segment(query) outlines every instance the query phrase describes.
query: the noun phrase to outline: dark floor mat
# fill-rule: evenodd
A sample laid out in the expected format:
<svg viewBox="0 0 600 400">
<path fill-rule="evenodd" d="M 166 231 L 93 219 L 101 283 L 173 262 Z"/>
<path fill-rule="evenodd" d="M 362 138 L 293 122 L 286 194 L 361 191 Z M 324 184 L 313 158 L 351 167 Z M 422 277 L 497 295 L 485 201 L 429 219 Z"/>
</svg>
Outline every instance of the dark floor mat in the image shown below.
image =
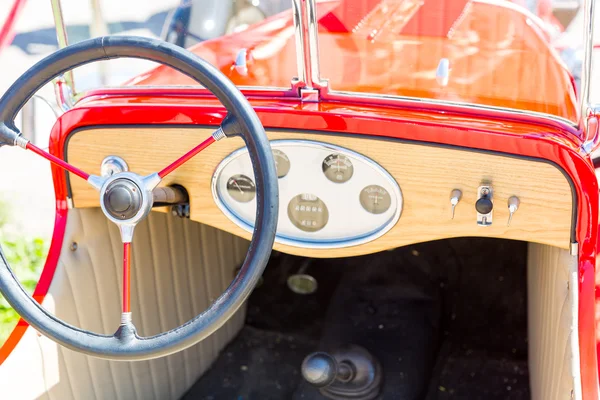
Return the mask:
<svg viewBox="0 0 600 400">
<path fill-rule="evenodd" d="M 278 400 L 291 398 L 301 379 L 300 366 L 303 358 L 315 348 L 317 342 L 298 335 L 284 335 L 277 333 L 269 332 L 245 326 L 236 338 L 223 351 L 218 359 L 209 371 L 190 390 L 182 399 L 191 400 Z"/>
<path fill-rule="evenodd" d="M 358 345 L 368 350 L 382 365 L 383 392 L 381 398 L 388 400 L 418 400 L 422 398 L 429 382 L 429 374 L 435 363 L 440 325 L 440 293 L 438 281 L 432 271 L 436 258 L 442 256 L 439 252 L 419 253 L 410 248 L 404 248 L 400 250 L 345 260 L 345 268 L 339 284 L 329 303 L 324 327 L 318 349 L 330 352 L 350 344 Z M 319 400 L 324 399 L 313 386 L 303 382 L 294 396 L 294 400 Z"/>
<path fill-rule="evenodd" d="M 209 372 L 193 386 L 183 399 L 286 400 L 314 400 L 323 398 L 317 391 L 302 381 L 299 368 L 304 357 L 314 350 L 328 350 L 348 344 L 357 344 L 366 348 L 378 358 L 384 370 L 382 400 L 422 400 L 471 399 L 496 400 L 529 398 L 527 351 L 526 243 L 483 238 L 464 238 L 425 243 L 367 256 L 344 259 L 309 259 L 275 253 L 266 269 L 262 286 L 256 289 L 249 300 L 246 325 L 234 340 L 222 353 Z M 300 270 L 314 276 L 320 284 L 317 293 L 305 296 L 294 294 L 287 288 L 286 278 Z"/>
<path fill-rule="evenodd" d="M 444 286 L 444 336 L 430 384 L 427 400 L 466 399 L 502 400 L 509 399 L 530 399 L 527 360 L 527 334 L 526 255 L 527 244 L 523 242 L 468 238 L 443 241 L 455 254 L 444 263 L 446 279 Z"/>
<path fill-rule="evenodd" d="M 448 399 L 483 400 L 502 400 L 506 399 L 517 400 L 530 399 L 527 359 L 509 357 L 505 354 L 497 354 L 481 349 L 471 349 L 446 341 L 439 357 L 439 368 L 434 375 L 430 388 L 428 399 L 444 400 Z"/>
</svg>

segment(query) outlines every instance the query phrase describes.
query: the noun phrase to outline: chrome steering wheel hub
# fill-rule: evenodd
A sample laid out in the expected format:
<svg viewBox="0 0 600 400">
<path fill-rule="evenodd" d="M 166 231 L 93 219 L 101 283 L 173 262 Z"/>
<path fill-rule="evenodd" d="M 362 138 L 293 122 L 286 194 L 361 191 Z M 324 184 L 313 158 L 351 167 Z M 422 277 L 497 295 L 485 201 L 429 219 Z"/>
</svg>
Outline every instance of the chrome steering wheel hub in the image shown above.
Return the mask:
<svg viewBox="0 0 600 400">
<path fill-rule="evenodd" d="M 121 178 L 114 181 L 109 185 L 107 186 L 102 199 L 103 208 L 111 217 L 122 220 L 126 220 L 135 216 L 141 209 L 143 198 L 141 189 L 131 180 Z"/>
<path fill-rule="evenodd" d="M 152 208 L 153 202 L 153 197 L 152 190 L 160 183 L 161 179 L 156 173 L 143 177 L 131 172 L 121 172 L 106 178 L 96 176 L 92 176 L 87 180 L 95 187 L 99 187 L 100 205 L 102 210 L 106 217 L 120 227 L 123 242 L 129 242 L 133 233 L 133 228 L 148 215 Z M 129 227 L 125 231 L 124 227 Z"/>
<path fill-rule="evenodd" d="M 153 204 L 153 189 L 160 183 L 161 179 L 156 173 L 143 177 L 131 172 L 121 172 L 106 178 L 96 176 L 92 176 L 87 180 L 95 186 L 99 187 L 100 206 L 105 216 L 119 227 L 121 234 L 122 241 L 125 243 L 131 242 L 135 226 L 145 218 L 151 211 Z"/>
</svg>

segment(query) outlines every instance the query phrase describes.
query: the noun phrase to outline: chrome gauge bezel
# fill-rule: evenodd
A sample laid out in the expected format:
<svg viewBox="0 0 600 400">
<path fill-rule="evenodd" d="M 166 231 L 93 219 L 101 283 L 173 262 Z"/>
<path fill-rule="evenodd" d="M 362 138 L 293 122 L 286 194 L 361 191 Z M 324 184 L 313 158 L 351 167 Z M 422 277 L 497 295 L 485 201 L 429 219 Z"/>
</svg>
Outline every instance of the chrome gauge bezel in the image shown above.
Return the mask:
<svg viewBox="0 0 600 400">
<path fill-rule="evenodd" d="M 302 248 L 329 249 L 356 246 L 370 242 L 386 234 L 397 224 L 403 209 L 403 197 L 400 187 L 393 177 L 380 165 L 364 155 L 340 146 L 317 141 L 293 139 L 271 140 L 271 148 L 281 150 L 281 145 L 288 147 L 293 146 L 313 147 L 321 151 L 341 154 L 350 158 L 350 160 L 365 164 L 382 179 L 386 182 L 390 193 L 395 198 L 396 208 L 387 220 L 370 231 L 357 235 L 341 239 L 316 238 L 311 239 L 296 237 L 278 232 L 275 239 L 276 243 Z M 254 230 L 254 225 L 239 216 L 235 210 L 231 209 L 222 197 L 224 193 L 219 192 L 219 179 L 225 168 L 234 160 L 248 152 L 245 146 L 232 152 L 219 163 L 212 177 L 211 188 L 214 201 L 220 210 L 232 221 L 238 226 L 251 234 Z M 356 200 L 360 208 L 359 196 L 363 189 L 371 183 L 351 180 L 343 183 L 334 183 L 324 177 L 334 189 L 347 185 L 355 186 Z M 288 202 L 280 204 L 281 210 L 287 210 Z M 287 212 L 281 212 L 279 218 L 288 218 Z M 278 180 L 279 183 L 289 178 L 288 174 Z M 245 171 L 238 171 L 238 173 L 247 175 Z M 314 235 L 318 237 L 318 230 Z M 283 149 L 286 154 L 289 150 Z M 301 190 L 297 194 L 302 194 Z"/>
</svg>

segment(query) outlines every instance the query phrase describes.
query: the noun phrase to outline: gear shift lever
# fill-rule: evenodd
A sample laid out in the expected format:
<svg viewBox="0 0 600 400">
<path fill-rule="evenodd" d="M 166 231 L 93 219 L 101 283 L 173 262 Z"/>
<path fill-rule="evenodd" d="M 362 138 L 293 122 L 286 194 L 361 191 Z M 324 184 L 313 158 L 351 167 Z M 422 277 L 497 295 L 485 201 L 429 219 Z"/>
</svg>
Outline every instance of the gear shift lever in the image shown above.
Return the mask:
<svg viewBox="0 0 600 400">
<path fill-rule="evenodd" d="M 321 395 L 334 399 L 372 400 L 379 394 L 381 383 L 381 368 L 378 362 L 368 351 L 361 347 L 352 345 L 347 348 L 334 351 L 330 354 L 322 351 L 309 354 L 302 363 L 301 371 L 305 380 L 312 385 L 320 389 Z"/>
<path fill-rule="evenodd" d="M 333 383 L 336 379 L 342 382 L 347 382 L 353 378 L 353 372 L 351 367 L 346 362 L 338 363 L 333 356 L 324 352 L 316 352 L 308 355 L 304 360 L 301 368 L 302 374 L 305 380 L 314 386 L 320 388 L 325 387 Z"/>
</svg>

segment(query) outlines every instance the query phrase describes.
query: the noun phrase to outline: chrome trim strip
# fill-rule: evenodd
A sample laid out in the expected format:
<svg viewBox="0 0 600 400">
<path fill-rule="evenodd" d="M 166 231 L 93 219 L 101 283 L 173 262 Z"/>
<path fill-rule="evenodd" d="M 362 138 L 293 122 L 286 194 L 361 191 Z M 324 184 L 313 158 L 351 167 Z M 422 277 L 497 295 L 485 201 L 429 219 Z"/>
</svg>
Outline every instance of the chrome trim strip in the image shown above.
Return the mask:
<svg viewBox="0 0 600 400">
<path fill-rule="evenodd" d="M 564 118 L 544 113 L 518 109 L 497 107 L 444 100 L 380 94 L 329 90 L 321 95 L 321 101 L 344 101 L 357 104 L 366 104 L 377 106 L 383 105 L 400 107 L 409 105 L 421 104 L 429 106 L 443 105 L 457 108 L 453 111 L 457 113 L 480 110 L 501 113 L 506 117 L 512 114 L 516 116 L 531 116 L 565 125 L 572 128 L 577 128 L 579 124 Z M 209 90 L 200 86 L 110 86 L 101 89 L 107 92 L 100 92 L 96 89 L 78 94 L 80 100 L 92 100 L 97 96 L 105 96 L 122 97 L 139 95 L 140 91 L 157 90 L 165 91 L 160 95 L 169 96 L 180 96 L 185 97 L 189 95 L 215 97 Z M 251 86 L 236 86 L 249 99 L 262 97 L 271 98 L 283 98 L 298 99 L 297 95 L 290 97 L 285 95 L 291 93 L 289 89 L 283 88 Z M 192 93 L 176 92 L 181 89 L 195 91 Z M 111 90 L 123 91 L 130 90 L 130 92 L 113 93 Z"/>
<path fill-rule="evenodd" d="M 561 123 L 577 129 L 578 124 L 565 118 L 549 114 L 533 111 L 510 108 L 506 108 L 486 105 L 474 104 L 453 101 L 434 99 L 412 97 L 359 92 L 336 91 L 330 90 L 325 96 L 325 100 L 342 101 L 350 101 L 357 98 L 372 102 L 372 104 L 380 104 L 384 101 L 391 105 L 403 105 L 407 102 L 418 103 L 431 106 L 440 105 L 444 105 L 463 108 L 470 110 L 484 110 L 494 112 L 499 112 L 513 114 L 521 116 L 533 116 Z"/>
<path fill-rule="evenodd" d="M 442 105 L 457 107 L 456 112 L 473 111 L 482 110 L 507 114 L 513 114 L 517 116 L 532 116 L 567 125 L 573 128 L 577 128 L 579 124 L 564 118 L 544 113 L 518 109 L 497 107 L 444 100 L 380 94 L 329 90 L 322 95 L 322 100 L 339 101 L 346 101 L 350 103 L 366 103 L 377 106 L 385 102 L 385 105 L 404 106 L 416 103 L 431 106 Z M 87 100 L 88 93 L 91 98 L 98 96 L 128 96 L 139 95 L 139 91 L 156 90 L 166 91 L 161 95 L 178 96 L 187 96 L 194 95 L 215 97 L 210 91 L 200 86 L 126 86 L 101 88 L 107 92 L 100 93 L 96 90 L 80 93 L 80 100 Z M 286 97 L 290 90 L 284 88 L 249 86 L 236 86 L 247 98 L 272 97 Z M 194 93 L 176 92 L 181 89 L 188 90 L 194 90 Z M 131 92 L 111 93 L 111 90 L 123 91 L 125 88 Z M 202 93 L 195 92 L 199 89 Z M 292 98 L 297 100 L 297 95 Z"/>
<path fill-rule="evenodd" d="M 271 146 L 279 144 L 277 143 L 308 145 L 323 148 L 321 149 L 348 155 L 375 167 L 374 169 L 391 184 L 392 189 L 398 203 L 394 213 L 386 224 L 373 231 L 367 232 L 363 235 L 345 240 L 313 241 L 301 239 L 294 239 L 277 234 L 275 240 L 276 243 L 302 248 L 313 249 L 327 249 L 342 248 L 356 246 L 371 242 L 383 236 L 397 224 L 403 210 L 404 205 L 404 201 L 402 193 L 398 183 L 382 166 L 375 161 L 361 154 L 346 148 L 328 143 L 309 140 L 290 139 L 270 140 Z M 219 177 L 224 169 L 229 163 L 240 155 L 249 152 L 245 146 L 234 151 L 223 159 L 219 164 L 214 173 L 211 180 L 211 188 L 213 199 L 218 208 L 233 222 L 241 228 L 250 233 L 254 233 L 254 226 L 241 219 L 228 208 L 219 195 L 218 190 L 218 183 Z"/>
</svg>

